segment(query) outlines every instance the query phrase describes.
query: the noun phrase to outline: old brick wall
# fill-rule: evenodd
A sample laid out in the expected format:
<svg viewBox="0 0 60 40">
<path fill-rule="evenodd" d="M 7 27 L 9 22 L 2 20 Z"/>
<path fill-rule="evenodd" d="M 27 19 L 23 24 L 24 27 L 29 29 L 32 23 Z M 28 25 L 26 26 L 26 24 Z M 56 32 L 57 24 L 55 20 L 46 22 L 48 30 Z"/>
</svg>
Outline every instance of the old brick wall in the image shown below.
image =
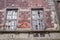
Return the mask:
<svg viewBox="0 0 60 40">
<path fill-rule="evenodd" d="M 45 16 L 44 14 L 45 18 L 44 21 L 45 19 L 46 28 L 50 28 L 53 27 L 51 21 L 51 19 L 50 14 L 51 16 L 50 6 L 48 4 L 47 0 L 0 0 L 0 10 L 1 10 L 3 14 L 6 14 L 6 9 L 11 8 L 18 8 L 19 12 L 18 11 L 19 16 L 18 14 L 18 20 L 17 18 L 18 22 L 18 26 L 20 29 L 20 25 L 24 23 L 25 21 L 27 25 L 26 28 L 27 27 L 28 28 L 32 27 L 31 24 L 31 9 L 34 8 L 43 8 L 44 10 L 44 12 Z M 4 21 L 6 19 L 4 16 Z M 6 15 L 2 15 L 5 16 L 6 16 Z M 1 20 L 0 19 L 0 21 L 1 21 Z M 28 23 L 29 24 L 27 24 L 27 23 Z M 24 28 L 25 28 L 26 27 L 24 27 Z"/>
<path fill-rule="evenodd" d="M 50 5 L 48 5 L 48 1 L 47 0 L 0 0 L 0 30 L 4 30 L 4 27 L 5 25 L 4 24 L 5 24 L 5 19 L 6 19 L 6 9 L 9 9 L 9 8 L 11 9 L 12 8 L 12 9 L 18 8 L 18 19 L 17 20 L 18 20 L 18 25 L 17 26 L 18 27 L 17 30 L 31 30 L 31 28 L 32 26 L 31 26 L 31 8 L 44 8 L 44 13 L 45 15 L 44 16 L 46 17 L 44 19 L 46 23 L 46 26 L 47 28 L 51 28 L 54 27 L 54 24 L 53 23 L 51 23 L 51 10 L 50 9 L 51 9 L 51 6 Z M 55 34 L 54 33 L 50 33 L 50 38 L 48 34 L 47 33 L 45 37 L 33 37 L 33 34 L 31 34 L 29 35 L 29 34 L 25 34 L 23 33 L 23 34 L 0 34 L 0 38 L 1 40 L 41 40 L 44 39 L 45 40 L 46 39 L 46 40 L 50 40 L 50 39 L 52 40 L 52 39 L 55 39 L 56 40 L 56 39 L 59 39 L 60 37 L 59 33 L 55 33 Z M 23 24 L 27 26 L 22 27 L 22 25 L 21 24 Z M 22 29 L 20 29 L 21 27 Z M 57 38 L 55 39 L 55 38 Z M 27 25 L 26 24 L 27 24 Z"/>
</svg>

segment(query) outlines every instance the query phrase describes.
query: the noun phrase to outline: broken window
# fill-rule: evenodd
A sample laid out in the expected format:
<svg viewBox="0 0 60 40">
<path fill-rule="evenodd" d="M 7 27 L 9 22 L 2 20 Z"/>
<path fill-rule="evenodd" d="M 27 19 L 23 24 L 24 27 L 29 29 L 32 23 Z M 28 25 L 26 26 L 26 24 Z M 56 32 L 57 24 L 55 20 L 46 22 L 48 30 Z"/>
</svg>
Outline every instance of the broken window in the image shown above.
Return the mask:
<svg viewBox="0 0 60 40">
<path fill-rule="evenodd" d="M 15 30 L 17 25 L 17 9 L 7 9 L 6 15 L 7 13 L 6 20 L 5 27 L 9 30 Z"/>
<path fill-rule="evenodd" d="M 44 17 L 44 13 L 43 9 L 32 9 L 32 29 L 35 31 L 44 31 L 45 30 L 45 26 Z M 38 36 L 43 37 L 46 35 L 44 34 L 42 34 L 36 33 L 32 35 L 35 37 L 40 37 Z"/>
<path fill-rule="evenodd" d="M 45 26 L 44 22 L 45 24 L 44 19 L 44 13 L 43 9 L 33 9 L 32 12 L 32 26 L 34 30 L 39 30 L 41 31 L 45 30 Z"/>
</svg>

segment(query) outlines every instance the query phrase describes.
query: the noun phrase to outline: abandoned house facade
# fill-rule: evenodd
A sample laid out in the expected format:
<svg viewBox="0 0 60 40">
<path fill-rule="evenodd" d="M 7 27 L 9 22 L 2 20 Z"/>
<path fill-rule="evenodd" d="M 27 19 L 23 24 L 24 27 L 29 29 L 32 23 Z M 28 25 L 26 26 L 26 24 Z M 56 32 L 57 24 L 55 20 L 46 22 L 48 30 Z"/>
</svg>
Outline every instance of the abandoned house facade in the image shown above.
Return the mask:
<svg viewBox="0 0 60 40">
<path fill-rule="evenodd" d="M 49 31 L 52 31 L 52 30 L 59 30 L 60 29 L 60 27 L 59 27 L 59 21 L 60 19 L 58 18 L 59 16 L 56 16 L 60 14 L 57 14 L 58 13 L 58 11 L 56 11 L 56 9 L 58 10 L 59 8 L 58 4 L 60 5 L 59 3 L 59 1 L 56 1 L 56 0 L 0 0 L 0 29 L 1 31 L 48 31 L 49 30 Z M 24 38 L 23 36 L 25 35 L 26 36 L 29 37 L 27 36 L 28 34 L 22 34 L 19 36 L 18 39 L 19 37 L 23 37 Z M 38 37 L 39 34 L 36 33 L 36 34 L 34 34 L 34 37 Z M 58 7 L 56 8 L 55 3 L 57 4 Z M 42 36 L 42 34 L 39 35 Z M 32 34 L 30 36 L 32 36 Z M 54 35 L 52 34 L 52 35 Z M 51 37 L 53 37 L 51 36 Z M 56 1 L 56 2 L 55 1 Z M 57 2 L 58 2 L 58 3 Z M 60 11 L 59 11 L 60 12 Z M 59 19 L 59 20 L 58 20 Z M 43 35 L 44 36 L 44 35 Z"/>
</svg>

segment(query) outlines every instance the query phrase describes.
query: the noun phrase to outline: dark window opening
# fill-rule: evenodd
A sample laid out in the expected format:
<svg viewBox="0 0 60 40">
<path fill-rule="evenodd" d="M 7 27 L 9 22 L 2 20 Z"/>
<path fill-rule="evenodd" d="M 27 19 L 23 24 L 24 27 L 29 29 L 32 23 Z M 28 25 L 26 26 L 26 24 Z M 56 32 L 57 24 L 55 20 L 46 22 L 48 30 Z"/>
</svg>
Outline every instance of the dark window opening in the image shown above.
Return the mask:
<svg viewBox="0 0 60 40">
<path fill-rule="evenodd" d="M 36 24 L 36 29 L 37 31 L 38 27 Z"/>
<path fill-rule="evenodd" d="M 35 32 L 34 37 L 39 37 L 39 35 L 40 34 L 36 33 Z"/>
<path fill-rule="evenodd" d="M 40 18 L 40 12 L 38 10 L 38 15 Z"/>
<path fill-rule="evenodd" d="M 40 33 L 40 37 L 45 37 L 45 34 L 44 33 Z"/>
<path fill-rule="evenodd" d="M 60 1 L 56 1 L 59 3 L 60 3 Z"/>
</svg>

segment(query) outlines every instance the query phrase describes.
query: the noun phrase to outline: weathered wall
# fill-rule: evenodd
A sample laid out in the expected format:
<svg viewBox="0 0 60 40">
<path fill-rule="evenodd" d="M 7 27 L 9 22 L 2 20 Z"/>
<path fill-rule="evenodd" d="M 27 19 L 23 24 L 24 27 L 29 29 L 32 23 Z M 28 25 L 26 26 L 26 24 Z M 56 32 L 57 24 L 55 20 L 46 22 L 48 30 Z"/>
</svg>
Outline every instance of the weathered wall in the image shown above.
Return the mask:
<svg viewBox="0 0 60 40">
<path fill-rule="evenodd" d="M 16 26 L 20 28 L 21 27 L 20 24 L 23 24 L 25 22 L 29 23 L 27 24 L 28 26 L 27 25 L 28 28 L 32 27 L 31 24 L 31 9 L 34 8 L 43 8 L 44 10 L 44 12 L 45 16 L 44 14 L 45 18 L 44 21 L 45 19 L 46 28 L 50 28 L 55 26 L 53 25 L 55 24 L 51 23 L 51 15 L 50 17 L 51 13 L 50 6 L 48 5 L 48 1 L 46 0 L 0 0 L 0 9 L 1 19 L 4 18 L 2 19 L 4 20 L 0 20 L 1 21 L 0 26 L 0 27 L 4 26 L 4 22 L 6 18 L 5 19 L 6 15 L 6 9 L 11 8 L 18 8 L 19 13 L 18 11 L 19 16 L 18 14 L 18 20 L 17 18 L 18 22 L 18 26 Z M 3 22 L 2 23 L 2 21 L 3 21 Z M 2 24 L 2 25 L 1 26 L 1 24 Z"/>
<path fill-rule="evenodd" d="M 55 36 L 51 33 L 52 36 L 49 37 L 49 35 L 47 33 L 45 37 L 35 37 L 31 36 L 34 34 L 29 35 L 31 34 L 0 34 L 0 40 L 60 40 L 60 35 L 57 35 L 60 34 L 60 33 L 57 33 L 58 34 L 55 33 L 54 32 Z"/>
<path fill-rule="evenodd" d="M 46 26 L 48 28 L 54 27 L 54 23 L 51 23 L 51 9 L 50 11 L 51 7 L 50 5 L 49 5 L 47 0 L 0 0 L 0 30 L 2 30 L 5 25 L 4 26 L 5 22 L 6 17 L 5 19 L 6 15 L 6 9 L 11 8 L 18 8 L 18 15 L 19 13 L 18 17 L 17 21 L 18 19 L 18 27 L 17 25 L 18 29 L 16 30 L 31 30 L 31 26 L 32 28 L 31 23 L 31 8 L 44 8 L 44 12 L 45 16 L 44 14 L 45 18 Z M 33 37 L 33 34 L 28 35 L 30 34 L 0 34 L 0 39 L 3 40 L 40 40 L 40 38 L 40 37 L 35 37 L 37 38 Z M 45 35 L 47 36 L 45 37 L 41 37 L 42 39 L 41 40 L 44 39 L 45 40 L 45 39 L 46 38 L 46 40 L 54 39 L 56 38 L 59 39 L 60 37 L 58 36 L 60 36 L 58 32 L 57 34 L 51 33 L 50 36 L 51 34 L 50 38 L 48 34 Z M 22 23 L 23 24 L 25 22 L 29 23 L 28 24 L 27 28 L 25 27 L 21 29 L 19 28 L 21 28 L 20 24 Z"/>
</svg>

